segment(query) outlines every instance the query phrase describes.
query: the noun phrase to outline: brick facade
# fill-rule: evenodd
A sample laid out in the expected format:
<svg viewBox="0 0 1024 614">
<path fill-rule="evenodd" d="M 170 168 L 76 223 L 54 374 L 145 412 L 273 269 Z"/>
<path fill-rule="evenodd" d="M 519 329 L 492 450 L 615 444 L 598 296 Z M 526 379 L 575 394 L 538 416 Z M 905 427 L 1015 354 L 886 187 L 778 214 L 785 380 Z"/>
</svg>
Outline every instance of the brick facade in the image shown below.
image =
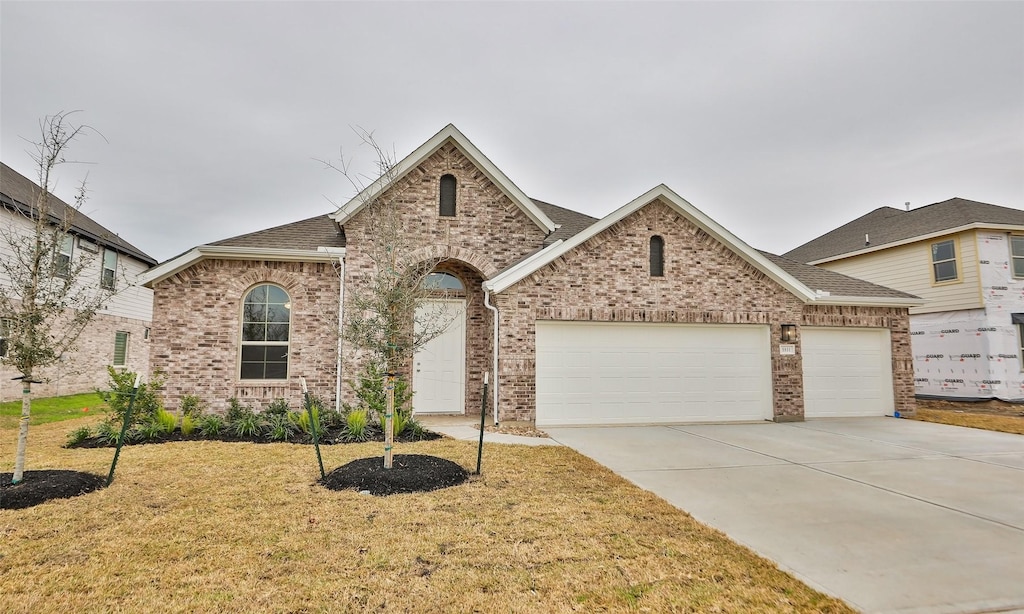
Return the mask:
<svg viewBox="0 0 1024 614">
<path fill-rule="evenodd" d="M 152 367 L 166 372 L 165 402 L 168 408 L 177 409 L 183 395 L 194 394 L 206 401 L 212 410 L 225 411 L 228 399 L 235 398 L 262 407 L 277 398 L 283 398 L 296 407 L 302 402 L 298 376 L 304 376 L 311 391 L 333 404 L 335 399 L 338 326 L 339 277 L 332 265 L 323 263 L 217 260 L 205 260 L 156 284 L 154 296 Z M 291 302 L 291 319 L 288 380 L 248 382 L 239 379 L 240 331 L 241 305 L 250 288 L 262 283 L 277 284 L 288 292 Z"/>
<path fill-rule="evenodd" d="M 910 359 L 907 309 L 805 306 L 803 302 L 663 202 L 653 202 L 502 293 L 497 300 L 500 312 L 499 401 L 502 420 L 534 420 L 536 403 L 535 372 L 535 321 L 540 320 L 730 324 L 761 324 L 770 326 L 774 417 L 779 421 L 803 419 L 803 380 L 798 340 L 796 356 L 779 356 L 781 324 L 803 324 L 819 326 L 883 326 L 892 330 L 895 397 L 899 412 L 913 412 L 913 380 Z M 661 236 L 665 243 L 664 277 L 652 277 L 648 271 L 650 237 Z"/>
<path fill-rule="evenodd" d="M 115 336 L 118 331 L 129 332 L 129 343 L 127 355 L 127 370 L 147 373 L 149 368 L 151 339 L 147 339 L 147 330 L 150 326 L 149 322 L 99 313 L 77 340 L 75 351 L 67 353 L 63 359 L 52 367 L 41 370 L 37 377 L 44 383 L 32 385 L 32 397 L 45 397 L 85 393 L 108 388 L 108 375 L 106 367 L 112 364 L 114 356 Z M 21 382 L 11 380 L 19 375 L 14 368 L 0 362 L 0 401 L 19 400 L 22 395 Z"/>
<path fill-rule="evenodd" d="M 908 415 L 915 409 L 907 309 L 808 305 L 681 214 L 670 204 L 657 199 L 492 298 L 499 311 L 499 401 L 502 421 L 535 419 L 536 320 L 726 324 L 756 324 L 770 328 L 773 416 L 778 421 L 803 419 L 805 398 L 798 326 L 884 327 L 891 331 L 895 409 Z M 155 284 L 153 367 L 167 371 L 167 405 L 175 409 L 183 394 L 196 394 L 221 411 L 232 396 L 262 406 L 279 397 L 296 404 L 301 397 L 297 377 L 305 374 L 311 389 L 331 402 L 336 400 L 339 275 L 331 264 L 206 259 Z M 492 367 L 492 312 L 485 307 L 481 283 L 543 247 L 546 234 L 453 144 L 447 143 L 397 181 L 382 198 L 400 206 L 405 240 L 416 248 L 408 261 L 438 261 L 437 269 L 457 276 L 466 288 L 466 382 L 464 414 L 479 413 L 480 374 Z M 289 380 L 253 385 L 239 380 L 240 306 L 245 294 L 255 283 L 275 283 L 289 291 L 293 305 Z M 370 278 L 374 268 L 367 249 L 377 238 L 369 216 L 358 212 L 344 223 L 345 248 L 344 281 L 347 295 Z M 353 401 L 351 383 L 361 371 L 360 356 L 343 346 L 340 401 Z M 438 215 L 440 176 L 452 173 L 457 179 L 456 216 Z M 652 277 L 648 269 L 650 240 L 656 234 L 664 239 L 664 277 Z M 781 325 L 798 324 L 795 356 L 780 356 Z"/>
<path fill-rule="evenodd" d="M 392 187 L 381 199 L 401 205 L 407 242 L 420 247 L 408 259 L 415 261 L 432 259 L 440 262 L 436 270 L 449 272 L 460 278 L 466 288 L 466 376 L 465 413 L 479 414 L 480 375 L 490 367 L 492 356 L 492 315 L 485 307 L 481 282 L 542 247 L 546 232 L 540 228 L 485 175 L 453 145 L 447 144 L 425 160 Z M 376 238 L 366 216 L 357 214 L 344 225 L 346 240 L 345 277 L 346 289 L 365 282 L 372 275 L 373 263 L 367 256 L 365 246 Z M 456 214 L 453 218 L 439 216 L 439 178 L 446 174 L 455 175 L 457 183 Z M 360 358 L 346 347 L 343 362 L 344 380 L 349 381 L 361 371 Z M 346 384 L 342 391 L 342 399 L 349 403 L 353 398 L 351 386 Z"/>
</svg>

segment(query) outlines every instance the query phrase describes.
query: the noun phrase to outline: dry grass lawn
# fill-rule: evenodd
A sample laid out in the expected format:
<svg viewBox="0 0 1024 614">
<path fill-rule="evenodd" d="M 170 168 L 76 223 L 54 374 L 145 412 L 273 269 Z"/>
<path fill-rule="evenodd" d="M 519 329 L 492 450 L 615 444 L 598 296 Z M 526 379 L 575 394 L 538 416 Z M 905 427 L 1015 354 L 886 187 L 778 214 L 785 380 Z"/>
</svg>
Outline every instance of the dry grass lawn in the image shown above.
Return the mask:
<svg viewBox="0 0 1024 614">
<path fill-rule="evenodd" d="M 320 488 L 313 447 L 288 444 L 186 442 L 125 447 L 113 486 L 100 491 L 23 510 L 0 510 L 0 612 L 357 612 L 373 610 L 400 612 L 567 612 L 623 611 L 656 612 L 850 612 L 843 603 L 817 593 L 727 538 L 567 448 L 492 445 L 484 450 L 484 477 L 450 489 L 380 498 Z M 113 450 L 62 450 L 65 435 L 82 420 L 35 426 L 30 434 L 28 469 L 63 468 L 106 474 Z M 397 452 L 438 455 L 474 468 L 474 443 L 442 440 L 400 445 Z M 327 470 L 354 459 L 381 453 L 381 444 L 323 447 Z M 0 471 L 12 470 L 14 432 L 4 431 Z"/>
<path fill-rule="evenodd" d="M 960 412 L 946 409 L 936 409 L 918 408 L 915 414 L 914 419 L 930 422 L 1019 434 L 1024 434 L 1024 417 L 1017 416 L 980 413 L 965 411 Z"/>
</svg>

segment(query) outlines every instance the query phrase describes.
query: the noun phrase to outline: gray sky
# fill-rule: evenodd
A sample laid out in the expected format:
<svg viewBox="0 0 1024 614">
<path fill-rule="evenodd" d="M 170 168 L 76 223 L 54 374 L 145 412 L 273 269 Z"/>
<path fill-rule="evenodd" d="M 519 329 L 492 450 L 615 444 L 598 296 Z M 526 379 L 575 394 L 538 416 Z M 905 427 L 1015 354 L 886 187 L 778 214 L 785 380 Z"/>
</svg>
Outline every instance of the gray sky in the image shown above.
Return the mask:
<svg viewBox="0 0 1024 614">
<path fill-rule="evenodd" d="M 0 158 L 24 175 L 35 176 L 24 138 L 37 138 L 39 117 L 62 110 L 82 109 L 77 118 L 103 133 L 77 142 L 71 156 L 93 164 L 63 167 L 57 194 L 70 201 L 75 183 L 88 172 L 91 197 L 84 211 L 160 261 L 200 244 L 332 211 L 354 193 L 348 182 L 313 159 L 337 157 L 341 147 L 369 172 L 373 158 L 349 128 L 361 125 L 402 157 L 452 122 L 524 191 L 535 198 L 601 217 L 662 182 L 754 247 L 782 253 L 879 206 L 921 206 L 956 196 L 1024 209 L 1024 3 L 475 3 L 207 2 L 33 3 L 0 1 Z"/>
</svg>

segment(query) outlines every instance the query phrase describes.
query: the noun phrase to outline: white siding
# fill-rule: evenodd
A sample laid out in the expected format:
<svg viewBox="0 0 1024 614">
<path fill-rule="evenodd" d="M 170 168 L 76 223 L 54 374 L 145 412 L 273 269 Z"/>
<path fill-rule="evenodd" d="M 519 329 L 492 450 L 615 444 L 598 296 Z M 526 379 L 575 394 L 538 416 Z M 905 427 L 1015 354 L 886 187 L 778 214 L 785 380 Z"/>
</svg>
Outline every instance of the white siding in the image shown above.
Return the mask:
<svg viewBox="0 0 1024 614">
<path fill-rule="evenodd" d="M 820 267 L 920 296 L 927 301 L 924 306 L 910 308 L 910 314 L 978 308 L 983 307 L 978 270 L 978 258 L 974 231 L 927 240 L 833 262 L 823 263 Z M 957 239 L 959 278 L 957 282 L 938 284 L 932 283 L 931 244 L 952 238 Z"/>
</svg>

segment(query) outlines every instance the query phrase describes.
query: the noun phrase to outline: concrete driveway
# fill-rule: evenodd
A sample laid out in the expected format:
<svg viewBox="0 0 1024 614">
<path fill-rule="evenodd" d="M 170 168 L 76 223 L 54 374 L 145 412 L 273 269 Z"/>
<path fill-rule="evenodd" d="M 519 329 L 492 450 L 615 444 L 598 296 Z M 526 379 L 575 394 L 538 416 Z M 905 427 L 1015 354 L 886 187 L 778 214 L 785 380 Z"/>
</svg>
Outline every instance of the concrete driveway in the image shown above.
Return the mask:
<svg viewBox="0 0 1024 614">
<path fill-rule="evenodd" d="M 590 457 L 761 554 L 810 585 L 867 612 L 980 612 L 1024 610 L 1024 436 L 888 418 L 812 420 L 804 423 L 577 428 L 546 428 L 551 438 Z"/>
</svg>

